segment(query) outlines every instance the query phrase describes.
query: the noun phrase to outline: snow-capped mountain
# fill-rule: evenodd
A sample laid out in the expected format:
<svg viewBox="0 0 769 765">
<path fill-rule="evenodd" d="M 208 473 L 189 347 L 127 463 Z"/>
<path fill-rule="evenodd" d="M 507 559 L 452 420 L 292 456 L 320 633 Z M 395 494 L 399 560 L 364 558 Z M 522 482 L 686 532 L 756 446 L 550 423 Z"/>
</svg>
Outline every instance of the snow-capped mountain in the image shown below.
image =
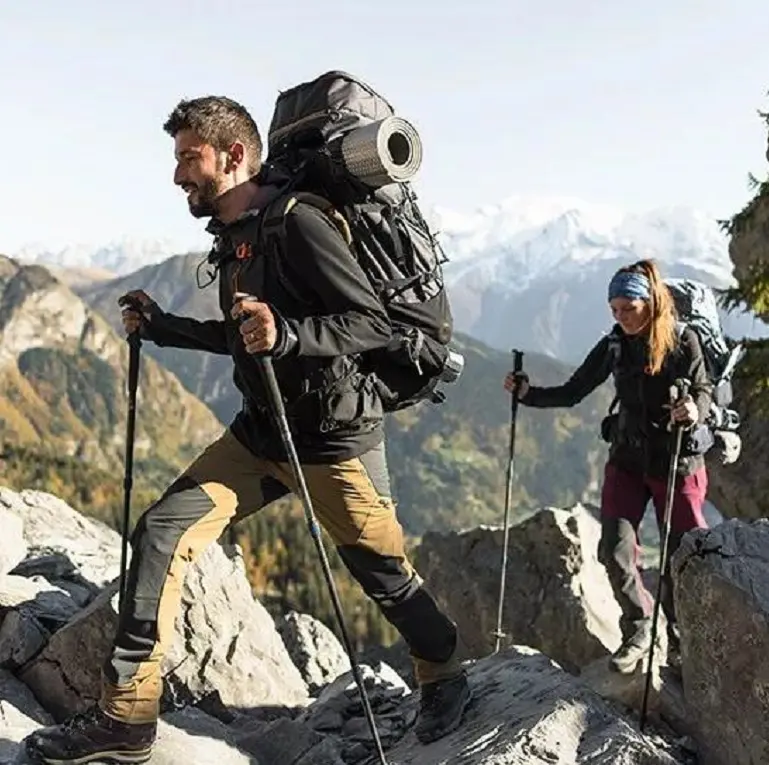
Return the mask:
<svg viewBox="0 0 769 765">
<path fill-rule="evenodd" d="M 576 363 L 612 324 L 605 299 L 607 281 L 619 266 L 648 256 L 659 261 L 664 275 L 694 277 L 714 287 L 726 287 L 733 282 L 726 237 L 716 221 L 701 212 L 684 207 L 660 209 L 634 215 L 617 208 L 566 197 L 517 196 L 466 214 L 438 207 L 425 211 L 450 260 L 445 269 L 457 329 L 505 351 L 514 346 L 541 352 Z M 98 268 L 123 276 L 192 248 L 174 247 L 168 240 L 140 241 L 125 239 L 95 249 L 75 246 L 54 251 L 41 247 L 28 247 L 14 255 L 20 260 L 71 268 Z M 736 336 L 766 334 L 766 326 L 748 316 L 725 316 L 725 330 Z"/>
<path fill-rule="evenodd" d="M 74 244 L 61 248 L 50 248 L 41 244 L 29 244 L 13 254 L 13 257 L 23 263 L 35 263 L 67 269 L 96 269 L 120 276 L 128 274 L 148 265 L 158 263 L 175 254 L 196 250 L 206 251 L 207 247 L 204 242 L 197 246 L 180 246 L 167 239 L 140 240 L 127 237 L 97 247 L 87 244 Z"/>
<path fill-rule="evenodd" d="M 571 362 L 578 362 L 611 325 L 606 298 L 606 286 L 616 268 L 643 258 L 656 258 L 664 275 L 696 278 L 717 289 L 733 284 L 732 265 L 728 253 L 728 242 L 717 222 L 697 210 L 681 207 L 631 214 L 610 206 L 590 204 L 570 198 L 513 197 L 468 215 L 438 208 L 429 217 L 451 262 L 444 266 L 457 328 L 501 349 L 516 347 L 540 351 Z M 724 316 L 725 331 L 738 336 L 764 334 L 765 326 L 746 316 Z"/>
</svg>

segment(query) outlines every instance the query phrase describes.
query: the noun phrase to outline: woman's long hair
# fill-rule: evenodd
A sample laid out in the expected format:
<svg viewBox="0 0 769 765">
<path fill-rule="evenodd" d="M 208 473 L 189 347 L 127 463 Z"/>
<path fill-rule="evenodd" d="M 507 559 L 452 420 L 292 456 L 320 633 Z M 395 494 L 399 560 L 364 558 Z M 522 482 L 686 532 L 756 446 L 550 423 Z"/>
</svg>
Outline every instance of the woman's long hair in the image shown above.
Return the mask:
<svg viewBox="0 0 769 765">
<path fill-rule="evenodd" d="M 659 374 L 667 356 L 675 350 L 677 343 L 676 323 L 678 318 L 673 299 L 669 289 L 662 279 L 661 275 L 654 261 L 645 259 L 628 266 L 619 269 L 620 272 L 633 272 L 645 275 L 649 281 L 650 289 L 649 307 L 650 311 L 650 318 L 648 334 L 648 354 L 645 372 L 651 375 Z"/>
</svg>

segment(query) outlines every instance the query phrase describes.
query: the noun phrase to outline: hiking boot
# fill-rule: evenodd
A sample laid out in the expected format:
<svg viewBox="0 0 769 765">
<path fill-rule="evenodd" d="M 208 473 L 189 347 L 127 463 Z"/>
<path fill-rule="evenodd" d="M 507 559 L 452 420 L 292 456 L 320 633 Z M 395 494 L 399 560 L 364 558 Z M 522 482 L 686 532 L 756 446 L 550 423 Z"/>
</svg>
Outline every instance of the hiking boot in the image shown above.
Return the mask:
<svg viewBox="0 0 769 765">
<path fill-rule="evenodd" d="M 448 679 L 424 684 L 421 688 L 421 699 L 419 716 L 415 726 L 415 734 L 420 743 L 425 744 L 436 740 L 446 735 L 457 728 L 461 722 L 463 713 L 472 698 L 472 694 L 464 670 L 458 676 Z"/>
<path fill-rule="evenodd" d="M 632 674 L 640 662 L 649 655 L 651 647 L 651 619 L 646 619 L 639 622 L 634 633 L 621 644 L 620 648 L 611 656 L 610 665 L 612 669 L 623 674 Z"/>
<path fill-rule="evenodd" d="M 150 759 L 152 746 L 156 736 L 156 723 L 129 724 L 118 721 L 106 715 L 96 706 L 76 714 L 60 725 L 42 728 L 29 735 L 25 741 L 26 753 L 32 762 L 47 765 L 84 765 L 88 763 L 145 763 Z"/>
</svg>

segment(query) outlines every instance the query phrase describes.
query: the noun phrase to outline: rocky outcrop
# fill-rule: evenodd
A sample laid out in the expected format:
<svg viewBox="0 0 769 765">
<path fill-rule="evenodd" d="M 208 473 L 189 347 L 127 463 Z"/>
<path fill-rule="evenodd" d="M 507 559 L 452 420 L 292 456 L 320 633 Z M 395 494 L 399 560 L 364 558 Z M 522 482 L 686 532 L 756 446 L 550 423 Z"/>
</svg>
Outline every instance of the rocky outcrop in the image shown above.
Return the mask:
<svg viewBox="0 0 769 765">
<path fill-rule="evenodd" d="M 682 632 L 683 678 L 689 714 L 700 747 L 701 765 L 755 765 L 769 761 L 769 520 L 763 519 L 749 523 L 730 519 L 714 529 L 694 532 L 686 536 L 672 562 L 676 584 L 676 606 Z"/>
<path fill-rule="evenodd" d="M 277 627 L 262 606 L 252 598 L 238 551 L 213 543 L 186 574 L 176 636 L 163 664 L 167 689 L 153 764 L 170 765 L 189 759 L 191 750 L 199 762 L 299 765 L 363 765 L 371 762 L 372 741 L 357 688 L 333 634 L 305 615 L 288 614 Z M 684 765 L 689 755 L 667 735 L 640 735 L 629 716 L 535 650 L 512 646 L 495 656 L 468 663 L 467 670 L 475 697 L 462 728 L 428 747 L 418 744 L 412 731 L 420 698 L 392 668 L 382 663 L 362 666 L 367 692 L 390 765 L 430 764 L 497 765 L 504 763 L 591 765 Z M 98 672 L 115 629 L 116 580 L 107 581 L 119 548 L 115 537 L 40 493 L 15 494 L 4 490 L 2 508 L 23 520 L 22 537 L 29 553 L 4 579 L 0 630 L 26 607 L 44 629 L 40 647 L 29 659 L 19 659 L 0 678 L 0 762 L 25 763 L 19 742 L 34 729 L 91 704 L 98 694 Z M 562 590 L 573 592 L 583 567 L 576 538 L 586 523 L 579 514 L 547 512 L 536 527 L 544 539 L 539 555 L 566 558 L 563 588 L 551 582 L 540 594 L 539 613 L 548 611 L 547 598 L 558 598 L 556 609 L 576 608 Z M 46 501 L 77 531 L 68 536 L 42 521 Z M 554 524 L 563 530 L 548 537 L 545 528 Z M 302 672 L 318 698 L 310 698 Z M 63 584 L 82 586 L 70 591 Z"/>
<path fill-rule="evenodd" d="M 307 685 L 310 693 L 314 695 L 341 675 L 350 670 L 350 661 L 343 647 L 332 631 L 322 623 L 308 614 L 290 612 L 277 620 L 276 627 L 294 664 L 299 670 L 304 681 Z"/>
<path fill-rule="evenodd" d="M 482 763 L 488 765 L 671 765 L 690 760 L 686 752 L 655 736 L 642 736 L 634 723 L 618 714 L 609 704 L 559 668 L 547 657 L 531 649 L 511 648 L 505 652 L 477 662 L 470 671 L 474 701 L 468 711 L 464 725 L 452 734 L 430 745 L 421 746 L 410 732 L 388 754 L 390 765 L 430 765 Z"/>
<path fill-rule="evenodd" d="M 103 587 L 118 576 L 120 559 L 120 535 L 100 521 L 86 517 L 55 496 L 45 492 L 30 490 L 16 492 L 0 486 L 0 511 L 12 515 L 19 526 L 25 550 L 14 572 L 29 577 L 37 575 L 68 591 L 73 584 L 80 588 L 71 594 L 77 600 L 90 600 Z"/>
<path fill-rule="evenodd" d="M 582 505 L 569 510 L 545 509 L 510 529 L 509 563 L 506 580 L 503 625 L 507 645 L 522 644 L 538 649 L 572 672 L 615 650 L 620 644 L 619 611 L 603 566 L 596 558 L 601 526 Z M 426 533 L 417 552 L 418 567 L 428 586 L 457 622 L 469 656 L 477 658 L 489 654 L 494 646 L 503 531 L 497 528 L 482 527 L 459 533 Z"/>
<path fill-rule="evenodd" d="M 240 557 L 235 553 L 229 554 L 214 542 L 190 569 L 183 588 L 181 612 L 177 620 L 175 636 L 162 664 L 165 681 L 165 708 L 192 704 L 205 700 L 229 707 L 244 708 L 272 705 L 292 707 L 307 702 L 307 689 L 285 648 L 268 613 L 251 595 Z M 57 720 L 93 704 L 99 696 L 101 668 L 108 653 L 117 624 L 114 596 L 116 589 L 112 584 L 74 619 L 53 635 L 42 652 L 20 671 L 20 676 Z"/>
<path fill-rule="evenodd" d="M 756 378 L 734 380 L 734 407 L 740 414 L 741 422 L 739 433 L 742 440 L 742 453 L 737 462 L 729 465 L 721 465 L 712 452 L 708 454 L 709 485 L 708 497 L 726 517 L 737 517 L 749 520 L 769 516 L 769 504 L 767 500 L 769 465 L 766 458 L 769 453 L 769 427 L 765 400 L 766 392 L 756 388 Z M 769 352 L 751 348 L 749 353 L 754 360 L 761 355 L 769 367 Z"/>
</svg>

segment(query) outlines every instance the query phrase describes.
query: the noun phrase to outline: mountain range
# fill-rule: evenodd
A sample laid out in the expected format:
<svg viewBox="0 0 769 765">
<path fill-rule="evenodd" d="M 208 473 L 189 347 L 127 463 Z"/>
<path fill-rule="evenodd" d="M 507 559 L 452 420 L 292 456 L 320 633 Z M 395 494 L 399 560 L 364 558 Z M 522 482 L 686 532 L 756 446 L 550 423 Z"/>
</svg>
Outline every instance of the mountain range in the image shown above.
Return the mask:
<svg viewBox="0 0 769 765">
<path fill-rule="evenodd" d="M 85 466 L 106 476 L 122 476 L 126 434 L 127 342 L 103 319 L 41 265 L 24 265 L 0 255 L 0 446 L 3 478 L 34 483 L 43 471 L 53 472 L 56 463 Z M 208 406 L 189 393 L 174 375 L 151 358 L 144 357 L 140 367 L 135 452 L 138 470 L 144 477 L 154 476 L 160 484 L 170 479 L 223 428 Z"/>
<path fill-rule="evenodd" d="M 607 283 L 618 266 L 651 256 L 660 263 L 664 275 L 699 279 L 715 289 L 725 288 L 734 283 L 726 238 L 717 221 L 699 211 L 681 206 L 634 213 L 566 197 L 545 198 L 517 196 L 466 214 L 438 207 L 427 210 L 427 215 L 450 261 L 444 267 L 457 330 L 502 351 L 519 347 L 577 364 L 611 324 L 605 296 Z M 73 286 L 82 290 L 111 275 L 121 277 L 166 260 L 174 253 L 162 243 L 125 240 L 90 250 L 77 246 L 56 251 L 30 247 L 17 254 L 21 260 L 50 264 L 72 274 Z M 722 314 L 725 332 L 735 337 L 767 335 L 766 325 L 747 314 Z M 87 268 L 100 270 L 89 280 L 82 270 Z"/>
</svg>

